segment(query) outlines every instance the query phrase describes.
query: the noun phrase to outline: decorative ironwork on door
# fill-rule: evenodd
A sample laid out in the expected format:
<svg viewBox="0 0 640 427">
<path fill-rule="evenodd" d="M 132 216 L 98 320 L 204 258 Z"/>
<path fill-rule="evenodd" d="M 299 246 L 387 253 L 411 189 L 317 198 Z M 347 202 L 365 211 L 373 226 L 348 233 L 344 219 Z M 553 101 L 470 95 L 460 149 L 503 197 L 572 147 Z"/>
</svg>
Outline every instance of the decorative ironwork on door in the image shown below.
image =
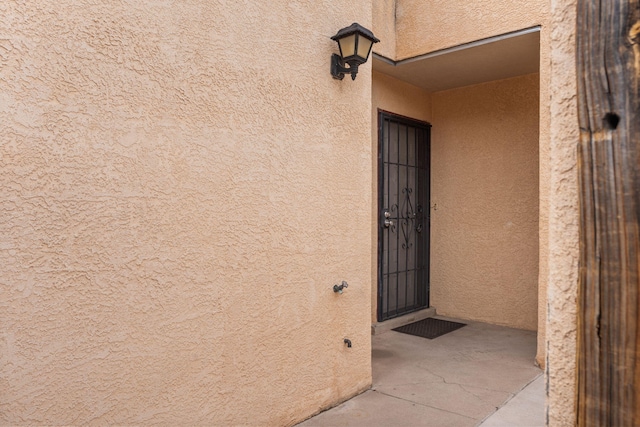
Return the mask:
<svg viewBox="0 0 640 427">
<path fill-rule="evenodd" d="M 429 306 L 429 205 L 430 155 L 430 125 L 381 111 L 379 117 L 379 193 L 380 223 L 378 245 L 379 260 L 378 265 L 378 320 L 382 321 Z"/>
</svg>

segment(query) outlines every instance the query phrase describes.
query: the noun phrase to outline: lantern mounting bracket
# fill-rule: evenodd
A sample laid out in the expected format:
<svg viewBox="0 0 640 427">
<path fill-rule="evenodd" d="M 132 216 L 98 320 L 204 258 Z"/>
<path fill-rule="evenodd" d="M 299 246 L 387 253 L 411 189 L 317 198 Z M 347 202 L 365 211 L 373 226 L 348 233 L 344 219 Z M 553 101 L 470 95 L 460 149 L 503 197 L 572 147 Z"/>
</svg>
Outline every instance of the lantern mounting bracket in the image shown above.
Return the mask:
<svg viewBox="0 0 640 427">
<path fill-rule="evenodd" d="M 358 70 L 358 64 L 354 63 L 350 64 L 350 67 L 344 67 L 345 63 L 340 55 L 334 53 L 332 54 L 331 67 L 331 74 L 334 79 L 342 80 L 345 74 L 350 73 L 352 80 L 355 80 Z"/>
</svg>

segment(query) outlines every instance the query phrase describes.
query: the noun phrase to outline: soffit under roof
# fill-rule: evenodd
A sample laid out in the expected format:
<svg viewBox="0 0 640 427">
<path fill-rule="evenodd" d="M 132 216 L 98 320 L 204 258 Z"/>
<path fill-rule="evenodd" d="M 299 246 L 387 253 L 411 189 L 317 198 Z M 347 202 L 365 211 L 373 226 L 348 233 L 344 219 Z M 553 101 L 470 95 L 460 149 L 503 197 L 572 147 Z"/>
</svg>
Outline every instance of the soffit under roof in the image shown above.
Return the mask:
<svg viewBox="0 0 640 427">
<path fill-rule="evenodd" d="M 533 73 L 539 72 L 540 38 L 540 27 L 535 27 L 437 51 L 399 61 L 393 61 L 377 54 L 373 55 L 373 69 L 427 90 L 434 92 Z"/>
</svg>

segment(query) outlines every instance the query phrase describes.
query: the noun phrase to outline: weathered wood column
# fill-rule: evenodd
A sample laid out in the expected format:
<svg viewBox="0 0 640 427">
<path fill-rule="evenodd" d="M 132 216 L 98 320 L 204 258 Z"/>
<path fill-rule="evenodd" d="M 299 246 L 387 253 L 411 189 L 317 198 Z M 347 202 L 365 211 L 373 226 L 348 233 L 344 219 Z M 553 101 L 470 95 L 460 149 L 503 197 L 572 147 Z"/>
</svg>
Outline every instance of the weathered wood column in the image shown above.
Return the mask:
<svg viewBox="0 0 640 427">
<path fill-rule="evenodd" d="M 640 0 L 578 0 L 577 48 L 578 103 L 581 135 L 578 154 L 580 189 L 580 277 L 578 300 L 577 420 L 579 426 L 640 426 L 640 301 L 639 297 L 640 161 Z"/>
</svg>

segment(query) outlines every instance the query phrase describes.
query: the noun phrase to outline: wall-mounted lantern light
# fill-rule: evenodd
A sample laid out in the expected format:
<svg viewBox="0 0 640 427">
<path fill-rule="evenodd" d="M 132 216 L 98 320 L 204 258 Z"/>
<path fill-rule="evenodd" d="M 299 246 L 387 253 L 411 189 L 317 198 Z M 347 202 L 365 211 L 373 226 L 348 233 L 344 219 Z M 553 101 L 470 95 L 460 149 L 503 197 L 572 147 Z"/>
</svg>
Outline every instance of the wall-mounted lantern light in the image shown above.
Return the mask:
<svg viewBox="0 0 640 427">
<path fill-rule="evenodd" d="M 351 26 L 340 29 L 331 39 L 337 41 L 340 49 L 340 55 L 333 54 L 331 64 L 331 73 L 334 79 L 342 80 L 345 73 L 350 73 L 353 81 L 358 71 L 358 66 L 366 62 L 370 54 L 373 43 L 379 42 L 372 32 L 354 22 Z M 348 68 L 344 66 L 345 63 L 349 64 Z"/>
</svg>

